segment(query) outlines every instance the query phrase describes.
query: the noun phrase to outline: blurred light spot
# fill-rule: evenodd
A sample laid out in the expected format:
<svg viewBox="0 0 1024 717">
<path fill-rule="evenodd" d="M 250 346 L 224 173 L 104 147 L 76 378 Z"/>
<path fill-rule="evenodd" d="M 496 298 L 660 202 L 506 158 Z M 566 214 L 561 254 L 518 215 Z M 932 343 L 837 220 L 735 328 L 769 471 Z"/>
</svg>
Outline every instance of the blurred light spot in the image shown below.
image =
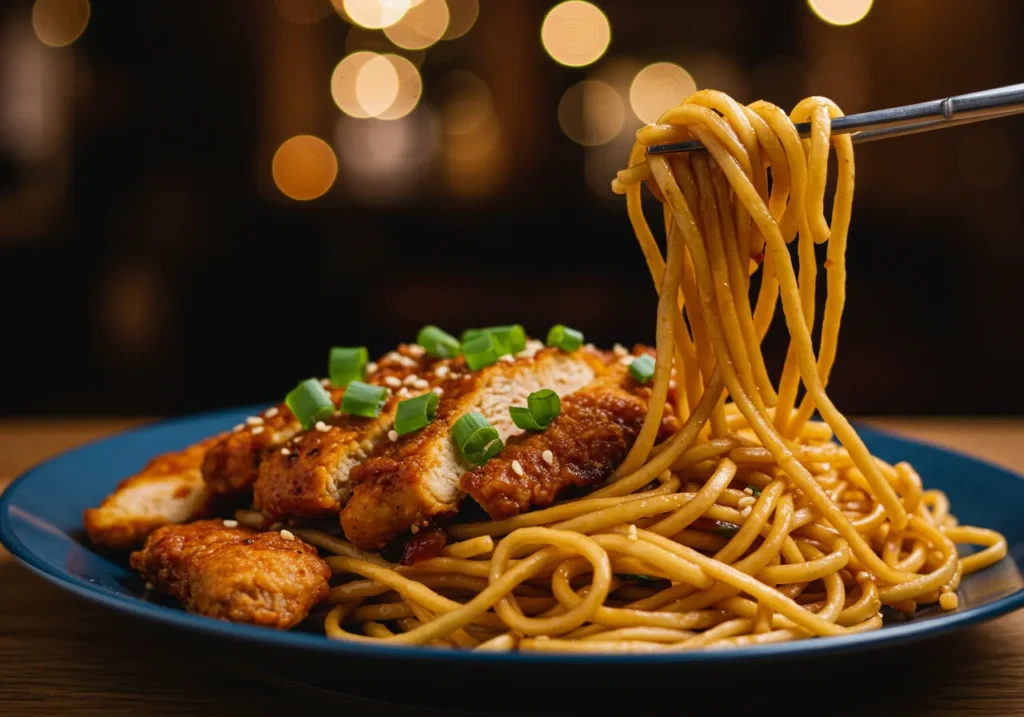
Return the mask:
<svg viewBox="0 0 1024 717">
<path fill-rule="evenodd" d="M 444 41 L 456 39 L 464 35 L 472 28 L 476 21 L 479 13 L 479 5 L 478 0 L 448 0 L 449 20 L 448 28 L 443 36 Z"/>
<path fill-rule="evenodd" d="M 341 8 L 349 20 L 356 24 L 369 29 L 380 29 L 388 27 L 400 21 L 409 9 L 412 3 L 408 0 L 343 0 Z"/>
<path fill-rule="evenodd" d="M 388 109 L 397 98 L 399 87 L 399 76 L 394 64 L 386 56 L 377 55 L 368 60 L 360 69 L 356 77 L 355 88 L 356 99 L 365 113 L 372 117 L 378 116 Z"/>
<path fill-rule="evenodd" d="M 362 107 L 357 97 L 356 88 L 357 80 L 362 68 L 374 58 L 379 57 L 377 53 L 366 51 L 358 51 L 348 55 L 340 61 L 333 71 L 331 79 L 331 92 L 334 102 L 344 113 L 357 118 L 366 118 L 371 116 Z"/>
<path fill-rule="evenodd" d="M 329 190 L 336 178 L 338 169 L 337 159 L 329 144 L 317 137 L 310 135 L 299 135 L 286 140 L 275 153 L 272 162 L 272 172 L 275 184 L 282 193 L 295 200 L 311 200 L 321 196 Z"/>
<path fill-rule="evenodd" d="M 62 47 L 72 44 L 85 30 L 90 18 L 91 10 L 89 0 L 36 0 L 32 9 L 32 25 L 38 40 L 49 47 Z"/>
<path fill-rule="evenodd" d="M 102 283 L 99 314 L 102 327 L 113 353 L 122 359 L 139 359 L 145 356 L 158 344 L 161 333 L 165 330 L 161 298 L 160 275 L 150 267 L 142 266 L 122 265 L 111 270 Z"/>
<path fill-rule="evenodd" d="M 687 68 L 698 88 L 716 90 L 727 94 L 742 104 L 747 103 L 750 92 L 749 84 L 745 75 L 733 60 L 723 55 L 715 53 L 705 53 L 693 57 L 686 62 Z"/>
<path fill-rule="evenodd" d="M 449 11 L 445 0 L 422 0 L 417 4 L 411 7 L 399 21 L 384 30 L 385 35 L 398 47 L 411 50 L 425 49 L 438 41 L 444 36 L 449 24 Z"/>
<path fill-rule="evenodd" d="M 585 181 L 589 189 L 598 196 L 609 201 L 609 205 L 619 211 L 622 198 L 611 191 L 611 181 L 615 176 L 618 170 L 622 169 L 633 145 L 634 137 L 632 133 L 621 133 L 610 142 L 599 146 L 587 147 L 584 152 L 584 160 L 583 171 Z"/>
<path fill-rule="evenodd" d="M 634 78 L 629 91 L 630 104 L 635 114 L 646 123 L 654 123 L 667 110 L 675 106 L 696 90 L 696 85 L 690 74 L 683 68 L 673 63 L 659 62 L 644 67 Z"/>
<path fill-rule="evenodd" d="M 398 80 L 398 89 L 394 100 L 378 117 L 383 120 L 395 120 L 406 116 L 417 106 L 423 91 L 421 76 L 415 65 L 407 59 L 401 56 L 392 54 L 382 56 L 389 61 L 395 69 Z"/>
<path fill-rule="evenodd" d="M 469 134 L 447 136 L 445 146 L 445 166 L 449 183 L 454 194 L 467 198 L 480 198 L 494 193 L 508 171 L 508 155 L 501 127 L 496 114 L 490 112 L 484 121 L 478 125 Z"/>
<path fill-rule="evenodd" d="M 597 6 L 583 0 L 569 0 L 553 7 L 544 19 L 541 32 L 542 44 L 551 57 L 557 62 L 566 66 L 579 67 L 591 64 L 602 56 L 610 44 L 611 32 L 610 25 L 606 16 Z"/>
<path fill-rule="evenodd" d="M 367 204 L 380 205 L 392 204 L 414 191 L 426 175 L 437 148 L 437 121 L 430 109 L 421 105 L 409 114 L 391 122 L 375 120 L 363 121 L 344 116 L 339 117 L 335 132 L 335 143 L 340 160 L 344 193 Z"/>
<path fill-rule="evenodd" d="M 805 85 L 805 94 L 825 96 L 833 100 L 846 113 L 856 112 L 866 109 L 870 98 L 870 73 L 863 60 L 858 55 L 842 52 L 834 52 L 819 57 L 812 66 Z"/>
<path fill-rule="evenodd" d="M 275 6 L 280 15 L 292 23 L 303 25 L 314 24 L 325 18 L 330 12 L 330 5 L 323 0 L 275 0 Z"/>
<path fill-rule="evenodd" d="M 458 136 L 471 134 L 493 115 L 493 104 L 490 90 L 485 81 L 476 75 L 466 71 L 456 70 L 448 74 L 440 83 L 439 90 L 443 100 L 441 107 L 441 123 L 443 132 L 447 135 Z"/>
<path fill-rule="evenodd" d="M 845 26 L 857 23 L 867 15 L 873 5 L 873 0 L 808 0 L 808 5 L 814 14 L 826 23 L 839 26 Z"/>
<path fill-rule="evenodd" d="M 1014 149 L 1012 144 L 1003 132 L 988 128 L 976 128 L 966 132 L 959 143 L 957 152 L 959 168 L 966 181 L 977 189 L 989 191 L 999 188 L 1009 182 L 1014 172 Z"/>
<path fill-rule="evenodd" d="M 352 53 L 367 51 L 381 54 L 394 53 L 396 49 L 393 43 L 380 31 L 367 29 L 354 25 L 348 29 L 345 43 L 346 53 Z M 401 50 L 401 55 L 417 67 L 421 66 L 426 54 L 425 50 L 412 51 L 408 50 Z"/>
<path fill-rule="evenodd" d="M 559 124 L 565 134 L 576 143 L 586 146 L 595 146 L 605 144 L 613 139 L 621 130 L 625 123 L 625 106 L 620 96 L 612 86 L 605 82 L 597 80 L 585 80 L 571 87 L 563 94 L 558 107 L 558 116 Z"/>
</svg>

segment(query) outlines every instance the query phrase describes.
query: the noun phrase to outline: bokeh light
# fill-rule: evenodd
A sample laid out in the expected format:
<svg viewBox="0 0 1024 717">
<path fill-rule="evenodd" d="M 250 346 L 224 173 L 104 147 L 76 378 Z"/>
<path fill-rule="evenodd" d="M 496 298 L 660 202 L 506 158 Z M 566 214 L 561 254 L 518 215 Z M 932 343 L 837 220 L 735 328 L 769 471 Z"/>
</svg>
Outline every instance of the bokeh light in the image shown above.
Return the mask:
<svg viewBox="0 0 1024 717">
<path fill-rule="evenodd" d="M 34 32 L 39 41 L 50 47 L 64 47 L 70 45 L 81 36 L 89 22 L 91 11 L 89 0 L 36 0 L 33 6 L 31 19 Z"/>
<path fill-rule="evenodd" d="M 298 135 L 285 141 L 275 153 L 272 162 L 272 173 L 275 184 L 284 195 L 292 199 L 303 201 L 311 200 L 321 196 L 328 191 L 333 184 L 337 175 L 338 167 L 337 159 L 330 145 L 320 138 L 310 135 Z"/>
<path fill-rule="evenodd" d="M 398 47 L 410 50 L 421 50 L 433 45 L 443 37 L 449 25 L 449 11 L 445 0 L 418 0 L 403 16 L 399 21 L 384 29 L 385 35 Z"/>
<path fill-rule="evenodd" d="M 449 21 L 447 29 L 443 36 L 443 40 L 452 40 L 463 36 L 474 26 L 479 14 L 479 0 L 448 0 Z"/>
<path fill-rule="evenodd" d="M 329 3 L 319 0 L 274 0 L 275 7 L 280 15 L 292 23 L 302 25 L 315 24 L 329 15 L 331 10 Z"/>
<path fill-rule="evenodd" d="M 604 54 L 610 44 L 611 30 L 609 22 L 605 14 L 596 6 L 583 0 L 569 0 L 551 8 L 543 22 L 541 32 L 542 43 L 545 49 L 555 61 L 566 66 L 579 67 L 594 63 Z"/>
<path fill-rule="evenodd" d="M 347 18 L 353 23 L 369 29 L 381 29 L 386 28 L 400 21 L 413 4 L 410 0 L 342 0 L 340 8 Z"/>
<path fill-rule="evenodd" d="M 439 84 L 438 89 L 442 98 L 441 111 L 441 124 L 444 134 L 450 136 L 462 136 L 471 134 L 488 121 L 493 113 L 493 102 L 490 89 L 484 80 L 469 71 L 456 70 L 447 74 Z"/>
<path fill-rule="evenodd" d="M 359 74 L 363 67 L 373 59 L 380 56 L 376 53 L 368 51 L 360 51 L 351 53 L 341 60 L 333 71 L 331 79 L 331 92 L 334 102 L 345 114 L 358 118 L 367 118 L 371 116 L 361 105 L 357 96 L 356 87 Z"/>
<path fill-rule="evenodd" d="M 1004 133 L 994 128 L 984 127 L 967 129 L 957 147 L 957 159 L 960 170 L 965 180 L 974 187 L 983 191 L 990 191 L 1000 188 L 1010 181 L 1014 172 L 1014 145 Z"/>
<path fill-rule="evenodd" d="M 608 83 L 598 80 L 585 80 L 572 86 L 563 94 L 558 107 L 558 121 L 563 132 L 576 143 L 586 146 L 596 146 L 608 143 L 621 131 L 625 123 L 625 106 L 618 92 Z"/>
<path fill-rule="evenodd" d="M 678 104 L 687 96 L 696 90 L 696 85 L 690 74 L 680 66 L 669 62 L 657 62 L 644 67 L 634 78 L 629 91 L 630 104 L 635 114 L 645 123 L 654 123 L 665 111 Z"/>
<path fill-rule="evenodd" d="M 392 54 L 382 56 L 389 61 L 395 69 L 398 80 L 398 88 L 394 101 L 383 111 L 377 116 L 380 120 L 397 120 L 409 114 L 418 105 L 423 89 L 422 80 L 419 72 L 415 65 L 407 59 L 401 56 Z"/>
<path fill-rule="evenodd" d="M 808 5 L 814 14 L 826 23 L 839 26 L 846 26 L 854 24 L 863 19 L 869 12 L 873 4 L 873 0 L 807 0 Z"/>
<path fill-rule="evenodd" d="M 355 91 L 357 101 L 365 113 L 372 117 L 377 117 L 389 108 L 398 96 L 399 84 L 399 75 L 393 63 L 383 55 L 376 55 L 363 65 L 356 76 Z"/>
</svg>

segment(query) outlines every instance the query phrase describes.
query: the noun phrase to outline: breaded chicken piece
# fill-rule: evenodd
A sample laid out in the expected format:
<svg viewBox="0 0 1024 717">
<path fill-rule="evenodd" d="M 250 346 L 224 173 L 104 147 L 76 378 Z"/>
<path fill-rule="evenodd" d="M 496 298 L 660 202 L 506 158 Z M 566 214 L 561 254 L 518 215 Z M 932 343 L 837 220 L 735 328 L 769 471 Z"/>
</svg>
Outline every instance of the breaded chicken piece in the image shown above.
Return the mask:
<svg viewBox="0 0 1024 717">
<path fill-rule="evenodd" d="M 164 454 L 151 459 L 140 472 L 120 482 L 114 492 L 97 507 L 86 509 L 83 520 L 86 531 L 92 543 L 118 550 L 128 550 L 138 547 L 152 531 L 164 525 L 181 523 L 209 515 L 213 505 L 214 495 L 204 483 L 200 470 L 200 465 L 209 446 L 220 440 L 220 436 L 215 436 L 178 451 Z"/>
<path fill-rule="evenodd" d="M 313 606 L 325 599 L 329 591 L 330 568 L 318 555 L 316 549 L 296 538 L 287 539 L 279 532 L 257 532 L 241 527 L 227 528 L 222 520 L 205 520 L 183 525 L 165 526 L 155 531 L 147 540 L 144 547 L 131 555 L 131 566 L 153 585 L 156 590 L 177 598 L 188 611 L 215 618 L 279 629 L 291 628 L 304 620 Z"/>
<path fill-rule="evenodd" d="M 434 359 L 410 347 L 400 347 L 400 352 L 386 355 L 365 378 L 367 383 L 389 387 L 391 393 L 379 416 L 372 418 L 340 414 L 323 423 L 323 427 L 301 432 L 280 450 L 268 452 L 261 462 L 254 490 L 254 505 L 270 520 L 295 518 L 310 519 L 335 515 L 347 501 L 352 489 L 349 480 L 350 470 L 371 455 L 378 445 L 388 442 L 388 432 L 392 429 L 398 405 L 401 401 L 428 391 L 441 381 L 434 370 L 440 366 L 448 366 L 450 361 Z"/>
<path fill-rule="evenodd" d="M 481 413 L 504 440 L 520 432 L 511 419 L 507 408 L 512 405 L 525 406 L 528 395 L 543 388 L 551 389 L 561 397 L 571 393 L 586 385 L 606 369 L 606 360 L 596 352 L 584 349 L 571 353 L 552 348 L 538 350 L 534 347 L 511 361 L 502 361 L 478 371 L 468 371 L 462 358 L 454 360 L 452 372 L 441 385 L 443 392 L 435 420 L 422 430 L 402 437 L 395 443 L 384 445 L 379 453 L 351 470 L 351 478 L 356 484 L 351 497 L 341 513 L 341 523 L 347 539 L 365 550 L 379 549 L 391 539 L 415 526 L 425 525 L 433 518 L 454 514 L 463 496 L 458 484 L 462 474 L 472 466 L 464 461 L 450 436 L 451 427 L 462 415 L 474 411 Z"/>
<path fill-rule="evenodd" d="M 501 452 L 485 464 L 463 475 L 460 485 L 493 519 L 506 518 L 526 511 L 531 507 L 549 506 L 569 488 L 593 486 L 607 479 L 624 460 L 641 429 L 647 413 L 649 389 L 637 383 L 629 374 L 626 366 L 620 364 L 613 368 L 606 379 L 598 381 L 562 399 L 560 415 L 543 431 L 523 433 L 512 438 Z M 680 425 L 671 405 L 666 405 L 659 432 L 662 439 L 678 430 Z"/>
<path fill-rule="evenodd" d="M 210 448 L 203 462 L 202 469 L 204 479 L 217 493 L 245 493 L 252 489 L 258 477 L 261 461 L 268 452 L 279 449 L 302 433 L 302 426 L 284 402 L 250 418 Z M 418 345 L 403 345 L 368 367 L 366 382 L 372 382 L 376 373 L 382 378 L 393 373 L 401 379 L 421 368 L 425 352 Z M 339 405 L 344 392 L 344 388 L 331 388 L 328 384 L 327 388 L 335 405 Z"/>
</svg>

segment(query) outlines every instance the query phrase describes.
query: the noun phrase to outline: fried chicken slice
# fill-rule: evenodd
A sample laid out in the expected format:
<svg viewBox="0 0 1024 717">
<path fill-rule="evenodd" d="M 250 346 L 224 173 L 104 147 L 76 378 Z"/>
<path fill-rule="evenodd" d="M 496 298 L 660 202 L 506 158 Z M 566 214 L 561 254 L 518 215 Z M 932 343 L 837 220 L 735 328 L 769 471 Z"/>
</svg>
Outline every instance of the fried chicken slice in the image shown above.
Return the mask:
<svg viewBox="0 0 1024 717">
<path fill-rule="evenodd" d="M 619 364 L 604 378 L 564 398 L 560 414 L 544 431 L 523 433 L 510 439 L 500 453 L 485 464 L 463 475 L 459 485 L 495 520 L 526 512 L 529 508 L 549 506 L 569 488 L 593 486 L 609 478 L 625 458 L 639 433 L 647 414 L 650 389 L 633 379 L 625 365 Z M 658 436 L 662 439 L 678 430 L 679 424 L 671 405 L 666 404 Z"/>
<path fill-rule="evenodd" d="M 370 456 L 380 444 L 387 443 L 399 402 L 431 390 L 440 382 L 436 368 L 450 365 L 450 361 L 434 359 L 411 347 L 401 347 L 399 354 L 390 354 L 379 362 L 375 370 L 367 374 L 366 383 L 389 387 L 391 394 L 378 416 L 373 418 L 339 414 L 316 428 L 301 432 L 279 450 L 268 452 L 261 462 L 254 490 L 254 504 L 269 520 L 312 519 L 336 515 L 349 498 L 352 488 L 349 478 L 351 469 Z"/>
<path fill-rule="evenodd" d="M 121 481 L 115 490 L 97 507 L 84 511 L 83 522 L 90 540 L 95 544 L 118 550 L 128 550 L 138 547 L 152 531 L 164 525 L 182 523 L 211 514 L 215 497 L 203 481 L 200 466 L 207 449 L 219 440 L 221 436 L 214 436 L 179 451 L 162 454 L 151 459 L 140 472 Z"/>
<path fill-rule="evenodd" d="M 451 428 L 462 415 L 474 411 L 480 412 L 504 440 L 520 432 L 511 419 L 507 409 L 511 405 L 524 405 L 530 393 L 547 387 L 562 397 L 588 384 L 607 367 L 604 359 L 595 351 L 584 349 L 571 353 L 552 348 L 540 349 L 536 341 L 519 357 L 475 371 L 468 371 L 462 358 L 455 360 L 451 373 L 441 385 L 443 392 L 435 420 L 422 430 L 402 437 L 395 443 L 384 444 L 378 454 L 352 469 L 350 478 L 356 483 L 351 497 L 341 513 L 341 523 L 347 539 L 365 550 L 377 549 L 414 526 L 424 526 L 434 518 L 455 514 L 463 495 L 458 485 L 462 474 L 472 466 L 464 461 L 450 436 Z"/>
<path fill-rule="evenodd" d="M 156 590 L 178 599 L 188 611 L 219 619 L 287 630 L 304 620 L 313 606 L 325 599 L 329 591 L 330 569 L 313 547 L 296 538 L 288 539 L 278 532 L 258 532 L 242 527 L 225 527 L 225 520 L 204 520 L 182 525 L 164 526 L 150 535 L 142 549 L 131 554 L 131 566 L 153 585 Z"/>
</svg>

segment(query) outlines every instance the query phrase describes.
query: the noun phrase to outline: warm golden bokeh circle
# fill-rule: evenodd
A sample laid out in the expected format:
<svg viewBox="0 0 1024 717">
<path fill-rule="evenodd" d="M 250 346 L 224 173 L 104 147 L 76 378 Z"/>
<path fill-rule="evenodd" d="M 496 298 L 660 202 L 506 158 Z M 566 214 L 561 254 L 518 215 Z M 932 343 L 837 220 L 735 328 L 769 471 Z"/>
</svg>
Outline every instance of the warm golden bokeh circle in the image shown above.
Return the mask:
<svg viewBox="0 0 1024 717">
<path fill-rule="evenodd" d="M 282 193 L 292 199 L 304 201 L 315 199 L 326 193 L 334 183 L 338 170 L 337 157 L 329 144 L 320 138 L 310 135 L 299 135 L 286 140 L 276 151 L 272 161 L 272 174 L 275 184 Z"/>
</svg>

